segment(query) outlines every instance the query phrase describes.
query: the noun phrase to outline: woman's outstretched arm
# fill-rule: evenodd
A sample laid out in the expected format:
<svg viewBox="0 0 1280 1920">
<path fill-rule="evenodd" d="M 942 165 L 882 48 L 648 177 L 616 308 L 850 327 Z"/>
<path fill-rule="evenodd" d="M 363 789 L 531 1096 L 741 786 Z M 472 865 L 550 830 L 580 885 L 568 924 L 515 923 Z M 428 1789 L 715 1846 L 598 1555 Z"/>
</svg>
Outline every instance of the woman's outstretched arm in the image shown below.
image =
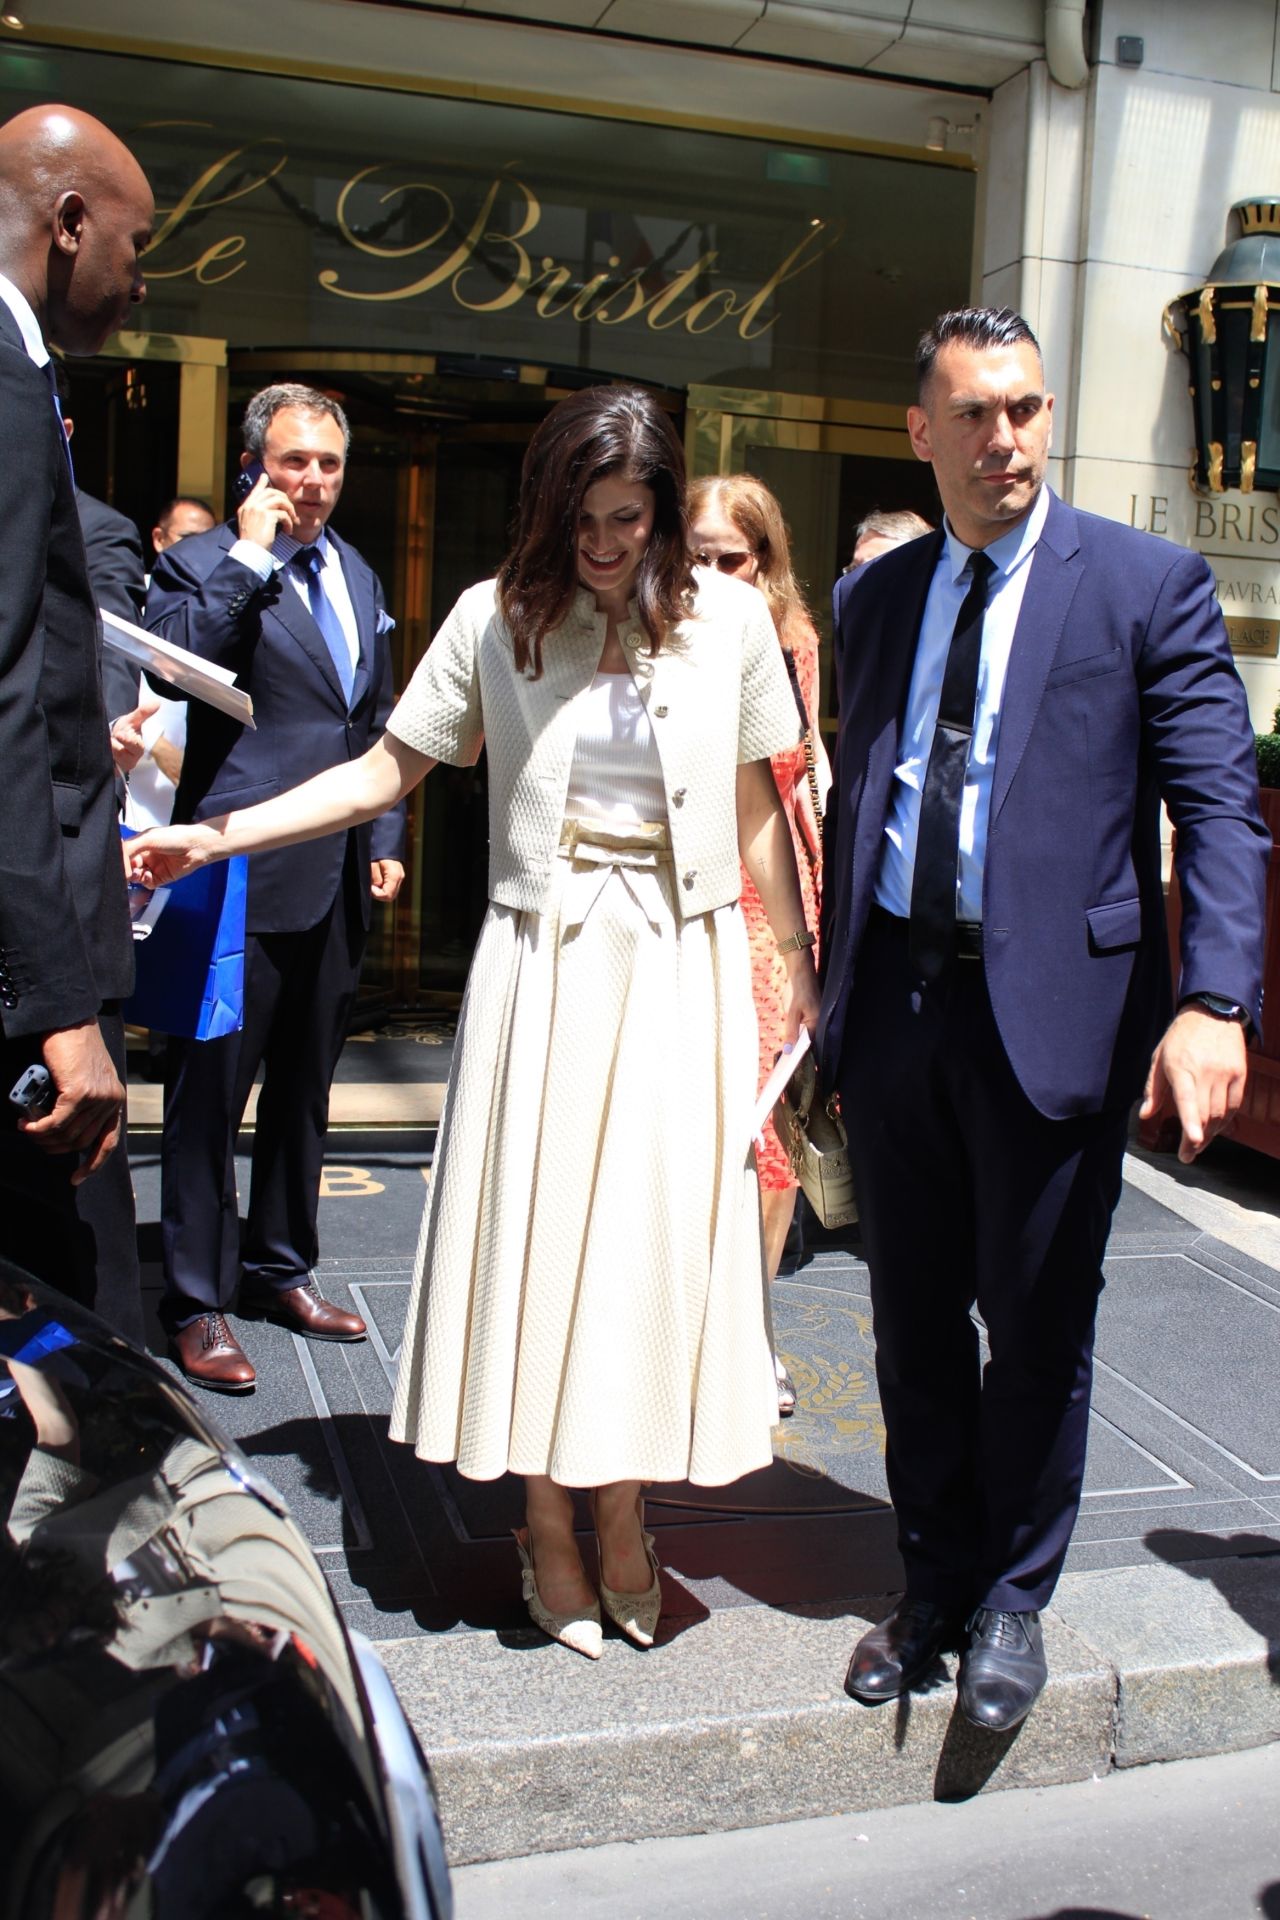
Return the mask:
<svg viewBox="0 0 1280 1920">
<path fill-rule="evenodd" d="M 820 1000 L 811 950 L 790 945 L 794 934 L 806 932 L 804 905 L 790 829 L 780 801 L 769 760 L 748 762 L 738 767 L 736 796 L 739 851 L 744 865 L 755 886 L 775 937 L 784 947 L 787 979 L 784 1032 L 786 1042 L 795 1041 L 801 1025 L 816 1029 Z"/>
<path fill-rule="evenodd" d="M 206 864 L 238 854 L 264 851 L 321 837 L 369 821 L 391 807 L 418 784 L 437 762 L 405 745 L 391 734 L 385 732 L 360 759 L 330 768 L 297 787 L 254 806 L 199 823 L 147 830 L 125 842 L 126 869 L 131 879 L 149 887 L 165 886 Z"/>
</svg>

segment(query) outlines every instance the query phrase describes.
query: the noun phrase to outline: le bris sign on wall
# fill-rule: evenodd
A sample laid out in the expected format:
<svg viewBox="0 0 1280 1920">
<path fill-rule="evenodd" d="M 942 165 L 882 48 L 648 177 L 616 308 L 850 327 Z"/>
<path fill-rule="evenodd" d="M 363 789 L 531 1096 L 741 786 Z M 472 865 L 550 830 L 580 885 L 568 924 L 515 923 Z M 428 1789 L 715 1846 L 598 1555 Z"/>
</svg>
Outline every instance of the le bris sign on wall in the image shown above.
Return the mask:
<svg viewBox="0 0 1280 1920">
<path fill-rule="evenodd" d="M 1128 523 L 1200 550 L 1212 568 L 1233 651 L 1242 658 L 1271 659 L 1280 657 L 1280 502 L 1274 494 L 1199 496 L 1184 486 L 1165 492 L 1145 491 L 1128 495 Z"/>
</svg>

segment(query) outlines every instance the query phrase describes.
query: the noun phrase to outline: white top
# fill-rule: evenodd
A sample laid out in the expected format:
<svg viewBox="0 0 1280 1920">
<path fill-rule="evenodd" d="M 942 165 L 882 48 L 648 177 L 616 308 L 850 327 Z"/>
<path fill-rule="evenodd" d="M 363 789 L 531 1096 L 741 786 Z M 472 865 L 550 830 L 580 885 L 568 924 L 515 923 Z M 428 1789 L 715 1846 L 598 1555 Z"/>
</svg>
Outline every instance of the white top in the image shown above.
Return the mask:
<svg viewBox="0 0 1280 1920">
<path fill-rule="evenodd" d="M 519 911 L 543 912 L 550 902 L 581 713 L 602 658 L 608 621 L 585 589 L 576 594 L 563 623 L 545 642 L 541 677 L 515 671 L 511 639 L 497 610 L 495 583 L 489 580 L 465 591 L 428 649 L 388 722 L 388 732 L 429 759 L 470 766 L 487 745 L 489 765 L 489 899 Z M 735 798 L 737 766 L 795 746 L 801 729 L 768 604 L 756 588 L 698 569 L 695 606 L 655 656 L 632 607 L 619 637 L 656 740 L 666 804 L 656 817 L 669 826 L 681 919 L 708 913 L 737 899 L 741 887 Z"/>
<path fill-rule="evenodd" d="M 630 673 L 597 673 L 577 704 L 580 717 L 566 800 L 566 817 L 604 821 L 614 826 L 666 821 L 667 804 L 659 755 L 652 725 L 640 693 Z"/>
<path fill-rule="evenodd" d="M 984 550 L 996 568 L 990 579 L 983 625 L 975 712 L 961 805 L 957 883 L 957 920 L 981 923 L 986 844 L 1003 692 L 1012 645 L 1033 556 L 1048 513 L 1050 490 L 1044 485 L 1028 517 Z M 933 744 L 944 674 L 955 622 L 971 583 L 969 568 L 972 550 L 959 541 L 948 524 L 924 611 L 899 745 L 899 756 L 886 820 L 875 892 L 877 903 L 898 917 L 909 917 L 920 811 L 929 757 Z"/>
</svg>

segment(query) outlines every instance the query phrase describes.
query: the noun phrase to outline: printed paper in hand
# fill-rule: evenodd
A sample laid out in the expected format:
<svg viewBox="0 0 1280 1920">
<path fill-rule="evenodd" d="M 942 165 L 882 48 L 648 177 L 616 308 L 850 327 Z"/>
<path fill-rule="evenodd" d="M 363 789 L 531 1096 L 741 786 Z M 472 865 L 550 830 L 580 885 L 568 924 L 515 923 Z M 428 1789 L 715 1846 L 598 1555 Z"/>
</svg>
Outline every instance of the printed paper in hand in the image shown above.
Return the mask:
<svg viewBox="0 0 1280 1920">
<path fill-rule="evenodd" d="M 777 1101 L 795 1070 L 808 1051 L 811 1043 L 808 1030 L 802 1027 L 790 1051 L 780 1055 L 759 1096 L 753 1114 L 752 1131 L 757 1143 L 761 1142 L 764 1127 Z"/>
<path fill-rule="evenodd" d="M 234 673 L 140 628 L 108 610 L 100 607 L 104 642 L 136 663 L 153 676 L 212 706 L 248 727 L 254 728 L 252 700 L 248 694 L 234 685 Z"/>
</svg>

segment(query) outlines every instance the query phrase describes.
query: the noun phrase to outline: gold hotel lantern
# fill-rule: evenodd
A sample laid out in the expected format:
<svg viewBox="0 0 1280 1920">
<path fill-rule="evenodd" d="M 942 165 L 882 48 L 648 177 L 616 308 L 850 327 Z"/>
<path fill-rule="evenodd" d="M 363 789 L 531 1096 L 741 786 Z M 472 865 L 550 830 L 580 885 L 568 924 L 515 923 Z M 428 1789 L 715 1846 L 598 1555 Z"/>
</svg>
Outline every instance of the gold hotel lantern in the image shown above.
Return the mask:
<svg viewBox="0 0 1280 1920">
<path fill-rule="evenodd" d="M 1213 493 L 1280 489 L 1280 196 L 1257 196 L 1235 203 L 1228 218 L 1228 242 L 1203 285 L 1171 301 L 1165 319 L 1189 358 L 1196 441 L 1193 486 Z"/>
</svg>

